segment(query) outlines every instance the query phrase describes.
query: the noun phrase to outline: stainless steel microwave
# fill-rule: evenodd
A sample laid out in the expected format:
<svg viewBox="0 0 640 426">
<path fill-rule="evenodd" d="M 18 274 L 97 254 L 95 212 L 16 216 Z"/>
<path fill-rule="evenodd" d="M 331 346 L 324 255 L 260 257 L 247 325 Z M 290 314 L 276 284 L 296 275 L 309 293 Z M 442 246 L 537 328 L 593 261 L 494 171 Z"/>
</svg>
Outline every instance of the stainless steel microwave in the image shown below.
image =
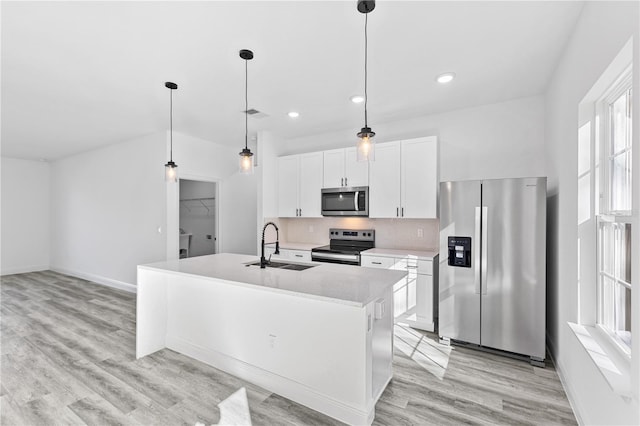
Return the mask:
<svg viewBox="0 0 640 426">
<path fill-rule="evenodd" d="M 330 188 L 323 188 L 321 191 L 321 207 L 323 216 L 369 216 L 369 187 L 352 187 Z"/>
</svg>

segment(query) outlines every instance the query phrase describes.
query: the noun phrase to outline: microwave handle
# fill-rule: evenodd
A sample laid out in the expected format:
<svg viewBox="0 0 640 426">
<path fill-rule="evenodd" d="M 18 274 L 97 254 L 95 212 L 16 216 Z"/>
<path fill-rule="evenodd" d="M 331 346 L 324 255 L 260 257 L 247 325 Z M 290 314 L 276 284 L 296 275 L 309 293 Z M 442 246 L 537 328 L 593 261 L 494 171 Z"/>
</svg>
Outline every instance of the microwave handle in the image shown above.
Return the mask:
<svg viewBox="0 0 640 426">
<path fill-rule="evenodd" d="M 359 211 L 358 204 L 358 199 L 359 191 L 355 191 L 354 204 L 354 209 L 355 211 Z"/>
</svg>

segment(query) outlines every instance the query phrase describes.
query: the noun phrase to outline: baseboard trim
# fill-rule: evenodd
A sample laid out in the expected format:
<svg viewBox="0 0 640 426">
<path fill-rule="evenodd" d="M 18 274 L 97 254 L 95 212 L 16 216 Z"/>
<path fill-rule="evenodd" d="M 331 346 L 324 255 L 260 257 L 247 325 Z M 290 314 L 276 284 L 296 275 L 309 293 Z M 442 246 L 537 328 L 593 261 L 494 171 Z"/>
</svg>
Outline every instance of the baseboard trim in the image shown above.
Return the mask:
<svg viewBox="0 0 640 426">
<path fill-rule="evenodd" d="M 83 272 L 64 268 L 56 267 L 51 266 L 49 269 L 55 272 L 72 276 L 90 281 L 94 283 L 118 289 L 133 293 L 137 293 L 137 286 L 129 283 L 112 279 L 98 275 Z"/>
<path fill-rule="evenodd" d="M 580 414 L 581 412 L 580 406 L 574 395 L 575 395 L 573 388 L 569 384 L 565 377 L 563 365 L 559 361 L 556 356 L 556 349 L 547 332 L 547 342 L 548 353 L 554 365 L 559 378 L 575 417 L 579 425 L 585 425 Z"/>
<path fill-rule="evenodd" d="M 279 395 L 283 396 L 348 424 L 357 425 L 370 425 L 373 421 L 375 414 L 375 400 L 369 410 L 361 410 L 355 407 L 347 405 L 326 395 L 317 392 L 305 385 L 216 351 L 196 345 L 174 336 L 166 335 L 166 347 L 177 352 L 184 354 L 249 382 L 253 383 Z"/>
<path fill-rule="evenodd" d="M 33 265 L 35 266 L 30 266 L 18 267 L 2 269 L 0 272 L 0 276 L 1 276 L 26 273 L 42 271 L 51 269 L 49 265 Z"/>
</svg>

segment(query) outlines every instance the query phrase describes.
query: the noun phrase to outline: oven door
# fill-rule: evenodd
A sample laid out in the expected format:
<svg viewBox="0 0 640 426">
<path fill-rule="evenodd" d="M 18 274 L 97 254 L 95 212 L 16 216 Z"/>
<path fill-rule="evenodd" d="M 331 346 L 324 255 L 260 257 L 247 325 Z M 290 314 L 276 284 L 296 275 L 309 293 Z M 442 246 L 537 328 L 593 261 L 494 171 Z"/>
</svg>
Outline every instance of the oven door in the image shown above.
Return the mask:
<svg viewBox="0 0 640 426">
<path fill-rule="evenodd" d="M 350 188 L 328 188 L 322 189 L 321 196 L 322 216 L 369 216 L 368 187 L 352 187 Z"/>
<path fill-rule="evenodd" d="M 334 253 L 323 251 L 312 251 L 311 256 L 313 261 L 317 262 L 321 262 L 343 264 L 359 266 L 360 264 L 360 255 L 357 253 L 348 254 L 346 253 L 340 253 L 336 252 Z"/>
</svg>

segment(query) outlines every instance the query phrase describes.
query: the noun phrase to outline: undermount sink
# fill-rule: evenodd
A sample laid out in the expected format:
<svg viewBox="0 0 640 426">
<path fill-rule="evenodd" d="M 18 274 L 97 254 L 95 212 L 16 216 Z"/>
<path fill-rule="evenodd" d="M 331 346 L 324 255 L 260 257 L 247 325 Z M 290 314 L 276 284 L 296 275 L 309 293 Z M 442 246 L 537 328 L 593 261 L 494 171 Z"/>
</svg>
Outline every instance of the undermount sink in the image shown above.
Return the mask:
<svg viewBox="0 0 640 426">
<path fill-rule="evenodd" d="M 272 261 L 267 264 L 266 267 L 271 268 L 285 269 L 289 270 L 302 271 L 319 265 L 307 265 L 295 263 L 291 263 L 281 262 Z M 245 266 L 260 266 L 260 261 L 249 263 Z"/>
</svg>

